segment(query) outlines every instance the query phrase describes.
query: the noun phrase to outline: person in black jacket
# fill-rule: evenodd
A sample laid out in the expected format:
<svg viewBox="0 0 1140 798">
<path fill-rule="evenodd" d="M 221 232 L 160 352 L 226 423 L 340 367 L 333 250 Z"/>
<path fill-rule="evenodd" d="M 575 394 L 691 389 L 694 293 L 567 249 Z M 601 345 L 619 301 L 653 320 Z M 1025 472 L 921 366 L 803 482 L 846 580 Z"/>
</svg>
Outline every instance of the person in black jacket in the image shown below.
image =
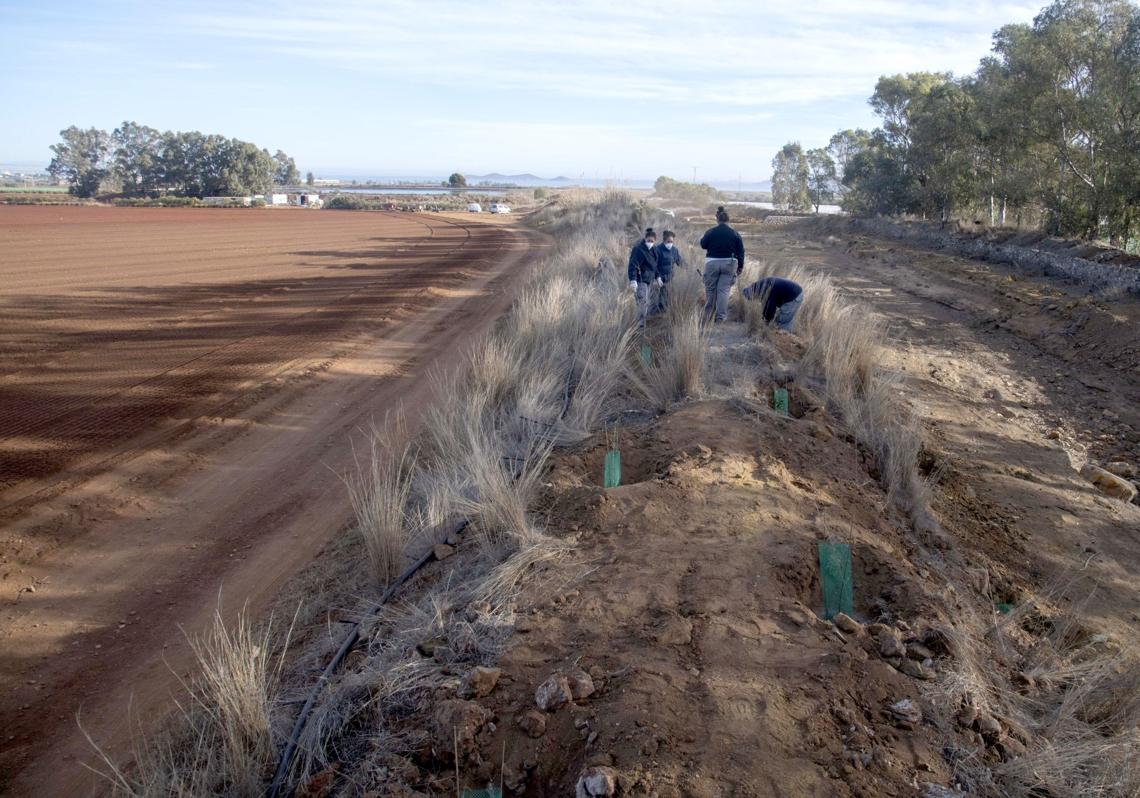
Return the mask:
<svg viewBox="0 0 1140 798">
<path fill-rule="evenodd" d="M 745 300 L 756 300 L 764 303 L 762 314 L 765 321 L 770 323 L 774 320 L 778 329 L 790 331 L 796 314 L 803 301 L 803 289 L 799 284 L 791 280 L 777 277 L 766 277 L 743 289 L 741 293 Z"/>
<path fill-rule="evenodd" d="M 657 274 L 658 259 L 655 247 L 656 241 L 656 231 L 651 227 L 646 230 L 644 237 L 631 248 L 628 269 L 628 275 L 631 290 L 635 293 L 639 327 L 644 328 L 649 308 L 649 298 L 650 286 L 655 284 L 659 287 L 664 284 Z"/>
<path fill-rule="evenodd" d="M 663 312 L 668 308 L 669 294 L 669 284 L 673 275 L 674 267 L 684 267 L 684 260 L 680 251 L 675 245 L 675 233 L 670 230 L 664 230 L 662 234 L 662 242 L 656 245 L 655 249 L 657 257 L 657 276 L 661 283 L 657 292 L 657 298 L 650 312 L 654 314 Z"/>
<path fill-rule="evenodd" d="M 702 317 L 706 320 L 715 313 L 716 323 L 726 320 L 728 300 L 732 286 L 743 269 L 745 253 L 742 239 L 739 234 L 728 225 L 729 217 L 724 207 L 719 206 L 716 215 L 718 225 L 705 232 L 700 241 L 700 246 L 707 251 L 703 278 L 706 292 L 706 302 Z"/>
</svg>

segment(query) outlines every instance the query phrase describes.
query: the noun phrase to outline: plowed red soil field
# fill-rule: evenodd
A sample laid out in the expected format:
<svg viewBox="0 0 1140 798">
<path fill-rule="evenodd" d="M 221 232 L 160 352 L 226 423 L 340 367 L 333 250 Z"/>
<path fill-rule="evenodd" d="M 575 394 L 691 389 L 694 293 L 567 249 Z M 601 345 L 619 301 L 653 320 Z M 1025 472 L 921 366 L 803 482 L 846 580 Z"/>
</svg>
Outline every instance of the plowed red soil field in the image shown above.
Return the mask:
<svg viewBox="0 0 1140 798">
<path fill-rule="evenodd" d="M 165 697 L 185 646 L 179 627 L 198 628 L 213 610 L 222 584 L 230 610 L 249 600 L 255 610 L 348 522 L 341 477 L 351 465 L 351 442 L 371 420 L 402 403 L 413 422 L 432 396 L 428 370 L 451 367 L 463 357 L 465 343 L 491 324 L 509 303 L 515 275 L 543 240 L 512 224 L 463 216 L 258 209 L 145 209 L 0 206 L 0 682 L 0 789 L 29 794 L 72 794 L 89 789 L 76 760 L 87 754 L 74 718 L 82 706 L 85 726 L 112 747 L 123 743 L 128 699 L 144 714 Z"/>
</svg>

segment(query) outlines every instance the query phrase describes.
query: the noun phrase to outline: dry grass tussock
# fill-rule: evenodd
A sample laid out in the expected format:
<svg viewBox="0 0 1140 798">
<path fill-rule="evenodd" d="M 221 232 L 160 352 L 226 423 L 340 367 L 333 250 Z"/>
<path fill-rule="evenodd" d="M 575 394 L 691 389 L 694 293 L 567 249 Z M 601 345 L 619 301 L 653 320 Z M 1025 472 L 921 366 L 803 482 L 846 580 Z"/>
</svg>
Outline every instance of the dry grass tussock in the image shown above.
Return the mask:
<svg viewBox="0 0 1140 798">
<path fill-rule="evenodd" d="M 675 319 L 668 328 L 662 340 L 649 350 L 650 357 L 647 362 L 639 352 L 634 366 L 629 369 L 628 380 L 653 408 L 664 411 L 676 402 L 699 395 L 702 387 L 708 340 L 697 311 L 691 310 L 686 314 L 669 314 Z"/>
<path fill-rule="evenodd" d="M 830 277 L 798 265 L 786 266 L 765 261 L 748 261 L 740 285 L 747 285 L 764 276 L 781 276 L 799 283 L 804 288 L 804 301 L 796 317 L 794 331 L 807 344 L 801 367 L 820 376 L 825 383 L 828 405 L 839 412 L 857 438 L 875 454 L 881 481 L 891 496 L 914 515 L 926 519 L 927 489 L 915 468 L 922 448 L 921 426 L 903 398 L 898 376 L 882 367 L 884 356 L 881 342 L 887 339 L 886 321 L 867 308 L 842 296 Z M 771 330 L 762 318 L 762 301 L 745 301 L 737 292 L 736 315 L 754 333 Z"/>
<path fill-rule="evenodd" d="M 408 517 L 407 505 L 411 490 L 415 453 L 403 419 L 398 416 L 386 418 L 383 426 L 372 425 L 368 433 L 368 445 L 363 462 L 358 453 L 353 451 L 357 470 L 344 478 L 350 502 L 374 579 L 381 588 L 386 588 L 403 570 L 405 550 L 408 539 Z"/>
<path fill-rule="evenodd" d="M 1006 615 L 991 612 L 988 616 L 966 613 L 955 626 L 955 662 L 937 687 L 933 703 L 948 715 L 942 722 L 949 725 L 958 710 L 967 706 L 1000 721 L 1008 754 L 1002 762 L 986 762 L 981 749 L 954 751 L 958 780 L 974 794 L 988 798 L 1036 798 L 1045 794 L 1057 798 L 1136 798 L 1140 790 L 1140 652 L 1117 645 L 1102 635 L 1091 635 L 1079 621 L 1079 607 L 1045 617 L 1040 610 L 1050 599 L 1023 602 Z M 1025 627 L 1046 629 L 1041 636 L 1026 634 Z M 1021 674 L 1016 685 L 1009 674 Z"/>
<path fill-rule="evenodd" d="M 152 734 L 141 733 L 135 744 L 132 763 L 127 767 L 115 762 L 95 745 L 103 764 L 94 770 L 108 781 L 113 795 L 134 798 L 223 795 L 243 797 L 263 795 L 266 776 L 277 754 L 273 729 L 273 716 L 285 653 L 292 629 L 276 642 L 272 622 L 258 631 L 244 608 L 229 627 L 218 610 L 212 625 L 203 635 L 190 641 L 201 675 L 185 686 L 187 698 L 178 704 L 175 722 Z"/>
</svg>

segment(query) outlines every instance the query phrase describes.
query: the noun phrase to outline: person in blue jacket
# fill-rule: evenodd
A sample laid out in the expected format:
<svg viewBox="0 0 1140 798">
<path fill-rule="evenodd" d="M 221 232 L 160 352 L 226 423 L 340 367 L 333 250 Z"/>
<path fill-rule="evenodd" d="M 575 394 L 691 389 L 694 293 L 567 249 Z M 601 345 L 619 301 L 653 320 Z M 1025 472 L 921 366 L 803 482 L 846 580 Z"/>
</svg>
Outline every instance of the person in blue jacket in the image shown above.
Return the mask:
<svg viewBox="0 0 1140 798">
<path fill-rule="evenodd" d="M 760 301 L 764 303 L 762 314 L 766 322 L 770 323 L 774 321 L 777 328 L 781 330 L 790 331 L 795 317 L 803 301 L 803 289 L 798 283 L 784 278 L 774 277 L 766 277 L 741 290 L 745 300 Z"/>
<path fill-rule="evenodd" d="M 728 300 L 733 285 L 743 269 L 745 253 L 742 238 L 728 223 L 730 217 L 723 206 L 719 206 L 716 215 L 717 225 L 705 232 L 700 241 L 700 246 L 707 252 L 703 277 L 706 291 L 706 302 L 702 317 L 703 321 L 713 314 L 717 323 L 726 320 Z"/>
<path fill-rule="evenodd" d="M 628 268 L 628 276 L 630 283 L 630 289 L 635 293 L 638 317 L 638 327 L 644 328 L 649 308 L 650 285 L 662 286 L 663 282 L 657 274 L 658 258 L 655 246 L 657 237 L 654 229 L 651 227 L 646 229 L 644 236 L 631 249 Z"/>
<path fill-rule="evenodd" d="M 660 282 L 657 293 L 657 298 L 650 312 L 654 314 L 663 312 L 667 309 L 669 300 L 669 284 L 673 276 L 674 268 L 684 266 L 684 260 L 680 250 L 676 247 L 675 234 L 672 230 L 664 230 L 662 234 L 662 242 L 656 245 L 655 249 L 657 257 L 657 277 Z"/>
</svg>

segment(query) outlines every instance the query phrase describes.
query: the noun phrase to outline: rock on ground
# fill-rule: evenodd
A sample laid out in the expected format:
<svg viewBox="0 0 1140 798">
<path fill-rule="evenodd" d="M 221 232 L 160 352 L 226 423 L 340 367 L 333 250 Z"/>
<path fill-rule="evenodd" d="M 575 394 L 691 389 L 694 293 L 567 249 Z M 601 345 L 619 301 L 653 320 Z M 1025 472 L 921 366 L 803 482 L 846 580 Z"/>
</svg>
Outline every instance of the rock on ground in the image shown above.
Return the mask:
<svg viewBox="0 0 1140 798">
<path fill-rule="evenodd" d="M 1096 466 L 1089 464 L 1081 469 L 1080 474 L 1103 493 L 1126 502 L 1130 502 L 1137 497 L 1137 489 L 1129 481 L 1106 470 Z"/>
<path fill-rule="evenodd" d="M 459 699 L 452 699 L 441 702 L 436 708 L 432 717 L 432 742 L 436 756 L 445 760 L 453 757 L 456 746 L 461 759 L 477 751 L 475 737 L 480 730 L 491 718 L 493 713 L 476 702 Z"/>
<path fill-rule="evenodd" d="M 615 795 L 617 786 L 617 774 L 612 768 L 603 766 L 589 767 L 581 773 L 576 786 L 576 798 L 602 798 Z"/>
<path fill-rule="evenodd" d="M 594 682 L 591 675 L 582 670 L 576 670 L 567 675 L 567 679 L 571 692 L 572 697 L 575 701 L 584 699 L 594 694 L 595 690 Z"/>
<path fill-rule="evenodd" d="M 477 666 L 466 677 L 459 693 L 466 698 L 477 697 L 484 697 L 488 695 L 495 689 L 501 674 L 501 669 Z"/>
<path fill-rule="evenodd" d="M 545 734 L 546 728 L 546 718 L 545 714 L 535 709 L 529 709 L 520 716 L 517 722 L 520 728 L 531 738 L 537 738 Z"/>
<path fill-rule="evenodd" d="M 536 689 L 535 700 L 538 707 L 544 711 L 552 711 L 568 703 L 574 698 L 567 678 L 558 672 L 550 676 Z"/>
</svg>

